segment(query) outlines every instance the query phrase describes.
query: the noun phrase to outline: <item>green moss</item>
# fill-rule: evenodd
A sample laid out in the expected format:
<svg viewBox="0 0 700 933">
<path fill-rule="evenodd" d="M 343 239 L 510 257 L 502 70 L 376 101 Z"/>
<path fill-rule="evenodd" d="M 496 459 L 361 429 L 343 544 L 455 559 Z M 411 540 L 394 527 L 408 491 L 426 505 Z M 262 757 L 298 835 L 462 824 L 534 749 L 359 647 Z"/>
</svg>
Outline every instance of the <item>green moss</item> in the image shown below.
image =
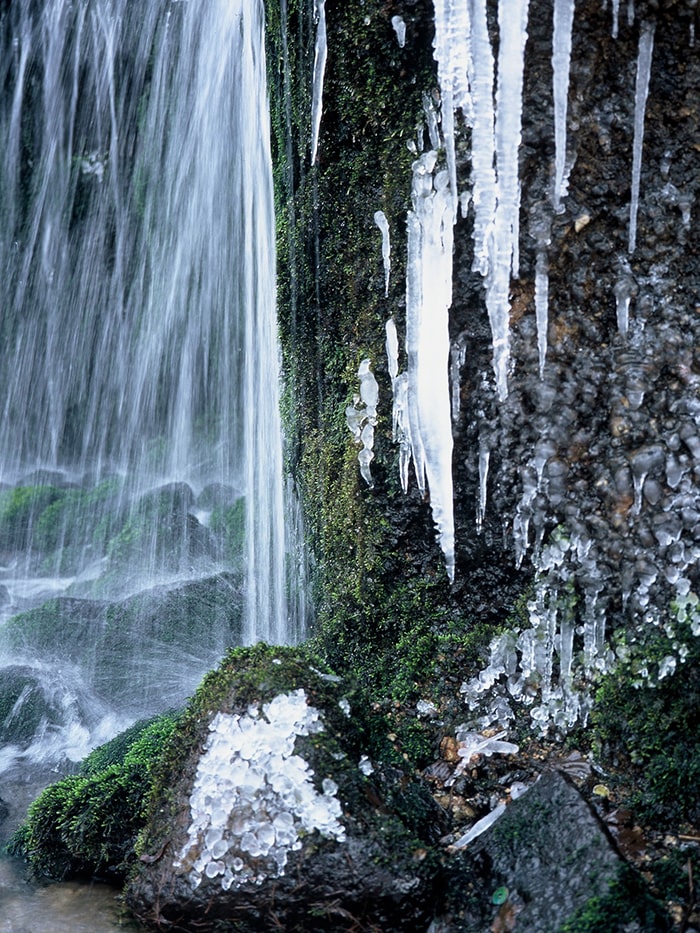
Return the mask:
<svg viewBox="0 0 700 933">
<path fill-rule="evenodd" d="M 623 771 L 635 784 L 632 803 L 639 818 L 670 827 L 685 819 L 696 823 L 700 820 L 700 639 L 693 635 L 689 622 L 683 618 L 665 630 L 655 629 L 630 652 L 630 657 L 614 672 L 604 677 L 598 690 L 592 715 L 593 737 L 599 755 L 605 763 Z M 677 662 L 675 670 L 659 680 L 658 673 L 666 657 L 678 657 L 681 645 L 685 659 Z M 641 676 L 645 669 L 650 676 Z"/>
<path fill-rule="evenodd" d="M 245 548 L 246 518 L 246 498 L 241 497 L 228 507 L 218 507 L 213 510 L 210 521 L 210 527 L 212 531 L 221 537 L 223 544 L 223 551 L 226 559 L 234 563 L 240 560 Z"/>
<path fill-rule="evenodd" d="M 29 742 L 40 729 L 60 721 L 60 717 L 43 687 L 41 681 L 30 668 L 20 666 L 4 667 L 0 684 L 0 743 L 12 745 Z"/>
<path fill-rule="evenodd" d="M 145 821 L 145 803 L 151 787 L 153 766 L 175 729 L 177 714 L 167 714 L 147 723 L 141 723 L 86 758 L 81 774 L 69 776 L 47 788 L 31 805 L 27 819 L 10 840 L 7 851 L 26 859 L 35 873 L 55 879 L 96 875 L 122 878 L 134 856 L 134 842 Z"/>
<path fill-rule="evenodd" d="M 622 933 L 632 925 L 646 933 L 670 931 L 671 925 L 667 915 L 661 904 L 653 898 L 640 875 L 628 866 L 623 866 L 620 870 L 618 878 L 611 883 L 608 893 L 601 897 L 592 898 L 560 927 L 559 933 Z"/>
<path fill-rule="evenodd" d="M 42 512 L 58 499 L 63 498 L 64 494 L 60 489 L 52 486 L 29 486 L 0 491 L 0 549 L 22 549 L 27 547 L 32 540 L 34 528 Z"/>
</svg>

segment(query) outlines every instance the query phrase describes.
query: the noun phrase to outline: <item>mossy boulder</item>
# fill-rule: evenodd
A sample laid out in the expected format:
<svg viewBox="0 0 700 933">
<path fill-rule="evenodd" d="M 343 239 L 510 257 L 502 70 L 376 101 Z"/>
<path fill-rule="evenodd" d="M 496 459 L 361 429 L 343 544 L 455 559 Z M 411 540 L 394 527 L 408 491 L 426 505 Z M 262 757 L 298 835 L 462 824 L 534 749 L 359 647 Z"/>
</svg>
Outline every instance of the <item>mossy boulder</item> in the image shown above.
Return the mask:
<svg viewBox="0 0 700 933">
<path fill-rule="evenodd" d="M 39 673 L 28 666 L 14 665 L 3 668 L 0 686 L 0 743 L 5 746 L 25 747 L 37 733 L 53 725 L 60 724 L 62 720 L 61 709 L 56 707 L 51 686 L 43 682 Z"/>
<path fill-rule="evenodd" d="M 379 763 L 377 739 L 385 724 L 370 719 L 359 700 L 338 678 L 321 669 L 300 650 L 261 645 L 233 651 L 201 685 L 168 746 L 152 801 L 150 819 L 140 841 L 140 859 L 127 887 L 127 902 L 140 920 L 152 928 L 251 931 L 278 928 L 290 931 L 335 931 L 356 929 L 411 930 L 427 927 L 430 920 L 426 899 L 436 868 L 429 852 L 430 828 L 439 823 L 438 809 L 419 780 Z"/>
<path fill-rule="evenodd" d="M 15 832 L 8 846 L 10 852 L 26 859 L 35 874 L 56 880 L 79 877 L 104 877 L 113 881 L 122 879 L 134 856 L 134 847 L 137 836 L 145 821 L 145 806 L 151 788 L 153 767 L 162 752 L 163 745 L 174 729 L 177 714 L 168 714 L 147 722 L 140 722 L 110 742 L 94 751 L 82 764 L 79 772 L 49 786 L 31 805 L 26 822 Z"/>
<path fill-rule="evenodd" d="M 35 526 L 42 512 L 57 500 L 64 496 L 65 492 L 53 486 L 22 486 L 0 490 L 0 551 L 11 551 L 24 549 L 31 543 Z"/>
<path fill-rule="evenodd" d="M 215 557 L 216 549 L 211 533 L 188 511 L 193 507 L 195 499 L 191 489 L 186 483 L 172 483 L 146 493 L 139 498 L 122 528 L 109 544 L 108 553 L 112 564 L 119 567 L 139 564 L 153 571 L 177 572 L 188 568 L 192 561 L 202 557 Z"/>
<path fill-rule="evenodd" d="M 569 933 L 668 931 L 670 927 L 663 906 L 651 896 L 644 879 L 622 860 L 602 824 L 574 785 L 561 773 L 555 770 L 545 773 L 526 793 L 511 802 L 497 821 L 446 864 L 440 906 L 448 908 L 436 923 L 440 933 L 479 933 L 487 931 L 523 930 L 532 933 Z"/>
<path fill-rule="evenodd" d="M 10 619 L 3 630 L 3 640 L 11 652 L 51 663 L 72 664 L 79 668 L 98 696 L 111 703 L 117 703 L 122 711 L 135 716 L 149 714 L 180 703 L 196 686 L 203 673 L 218 661 L 227 649 L 241 642 L 243 603 L 241 579 L 234 574 L 217 574 L 200 580 L 189 581 L 174 587 L 155 587 L 116 602 L 68 597 L 59 597 Z"/>
</svg>

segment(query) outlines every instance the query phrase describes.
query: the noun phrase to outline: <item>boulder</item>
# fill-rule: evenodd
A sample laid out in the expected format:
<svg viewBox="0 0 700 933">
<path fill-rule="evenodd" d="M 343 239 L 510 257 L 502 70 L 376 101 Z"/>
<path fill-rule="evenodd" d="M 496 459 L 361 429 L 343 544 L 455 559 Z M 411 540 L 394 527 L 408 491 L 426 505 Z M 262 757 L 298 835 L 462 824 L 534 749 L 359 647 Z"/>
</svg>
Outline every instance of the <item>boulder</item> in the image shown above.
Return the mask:
<svg viewBox="0 0 700 933">
<path fill-rule="evenodd" d="M 623 862 L 601 823 L 573 784 L 559 771 L 545 773 L 524 795 L 509 804 L 500 819 L 453 859 L 447 870 L 445 887 L 449 910 L 432 924 L 431 933 L 487 933 L 492 930 L 522 930 L 528 933 L 553 933 L 594 898 L 603 899 L 620 877 Z"/>
<path fill-rule="evenodd" d="M 204 680 L 172 744 L 141 844 L 138 868 L 127 887 L 127 901 L 138 918 L 149 927 L 169 930 L 234 931 L 330 931 L 376 929 L 384 931 L 425 929 L 429 922 L 428 893 L 436 867 L 419 834 L 434 822 L 437 808 L 423 785 L 413 778 L 393 775 L 389 794 L 385 772 L 370 756 L 366 738 L 372 733 L 367 716 L 336 677 L 318 670 L 297 649 L 257 646 L 232 652 L 219 669 Z"/>
</svg>

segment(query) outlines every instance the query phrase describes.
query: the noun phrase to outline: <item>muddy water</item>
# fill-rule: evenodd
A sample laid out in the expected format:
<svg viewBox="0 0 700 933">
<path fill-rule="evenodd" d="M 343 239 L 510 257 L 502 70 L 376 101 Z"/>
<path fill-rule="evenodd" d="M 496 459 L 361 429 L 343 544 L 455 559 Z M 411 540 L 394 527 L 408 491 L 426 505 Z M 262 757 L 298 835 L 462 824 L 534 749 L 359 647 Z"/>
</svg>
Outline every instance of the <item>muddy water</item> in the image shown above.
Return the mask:
<svg viewBox="0 0 700 933">
<path fill-rule="evenodd" d="M 136 933 L 144 929 L 128 917 L 119 893 L 115 888 L 102 884 L 82 884 L 71 882 L 43 885 L 27 880 L 25 866 L 18 860 L 1 857 L 0 862 L 0 933 L 111 933 L 118 930 Z"/>
</svg>

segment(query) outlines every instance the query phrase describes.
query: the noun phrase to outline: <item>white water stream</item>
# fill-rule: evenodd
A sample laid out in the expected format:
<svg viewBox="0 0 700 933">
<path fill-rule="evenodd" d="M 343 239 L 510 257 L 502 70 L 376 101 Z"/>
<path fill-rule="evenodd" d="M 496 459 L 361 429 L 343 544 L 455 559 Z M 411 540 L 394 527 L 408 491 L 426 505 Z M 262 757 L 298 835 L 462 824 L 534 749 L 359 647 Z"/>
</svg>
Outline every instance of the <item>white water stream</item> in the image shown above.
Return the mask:
<svg viewBox="0 0 700 933">
<path fill-rule="evenodd" d="M 103 595 L 96 585 L 121 551 L 134 547 L 123 517 L 148 514 L 154 531 L 127 575 L 120 597 L 155 583 L 190 583 L 225 572 L 238 574 L 234 590 L 241 604 L 243 643 L 296 641 L 304 621 L 288 601 L 291 528 L 286 529 L 279 400 L 279 355 L 276 326 L 275 234 L 262 0 L 151 0 L 146 4 L 122 0 L 17 0 L 0 13 L 0 132 L 5 142 L 0 160 L 0 270 L 3 292 L 0 369 L 0 573 L 4 618 L 56 595 Z M 159 671 L 157 645 L 146 646 L 146 662 L 132 677 L 178 682 L 182 701 L 226 644 L 226 633 L 198 645 L 195 619 L 192 649 L 164 650 Z M 71 706 L 62 747 L 50 750 L 55 759 L 76 758 L 123 725 L 118 710 L 93 709 L 76 751 L 76 723 Z M 244 542 L 233 566 L 225 546 L 211 544 L 216 513 L 243 499 Z M 41 680 L 45 660 L 21 656 L 0 643 L 0 671 Z M 36 744 L 0 748 L 0 763 L 33 769 Z M 122 536 L 96 544 L 95 529 L 118 515 Z M 86 692 L 90 706 L 90 683 L 66 684 L 61 700 Z M 3 867 L 0 884 L 14 905 L 19 890 Z M 162 497 L 143 504 L 153 490 L 167 490 L 169 512 L 162 512 Z M 5 913 L 0 929 L 26 929 Z M 46 734 L 55 738 L 61 727 L 52 721 Z M 31 929 L 52 929 L 37 918 Z M 103 592 L 119 589 L 112 576 Z"/>
</svg>

